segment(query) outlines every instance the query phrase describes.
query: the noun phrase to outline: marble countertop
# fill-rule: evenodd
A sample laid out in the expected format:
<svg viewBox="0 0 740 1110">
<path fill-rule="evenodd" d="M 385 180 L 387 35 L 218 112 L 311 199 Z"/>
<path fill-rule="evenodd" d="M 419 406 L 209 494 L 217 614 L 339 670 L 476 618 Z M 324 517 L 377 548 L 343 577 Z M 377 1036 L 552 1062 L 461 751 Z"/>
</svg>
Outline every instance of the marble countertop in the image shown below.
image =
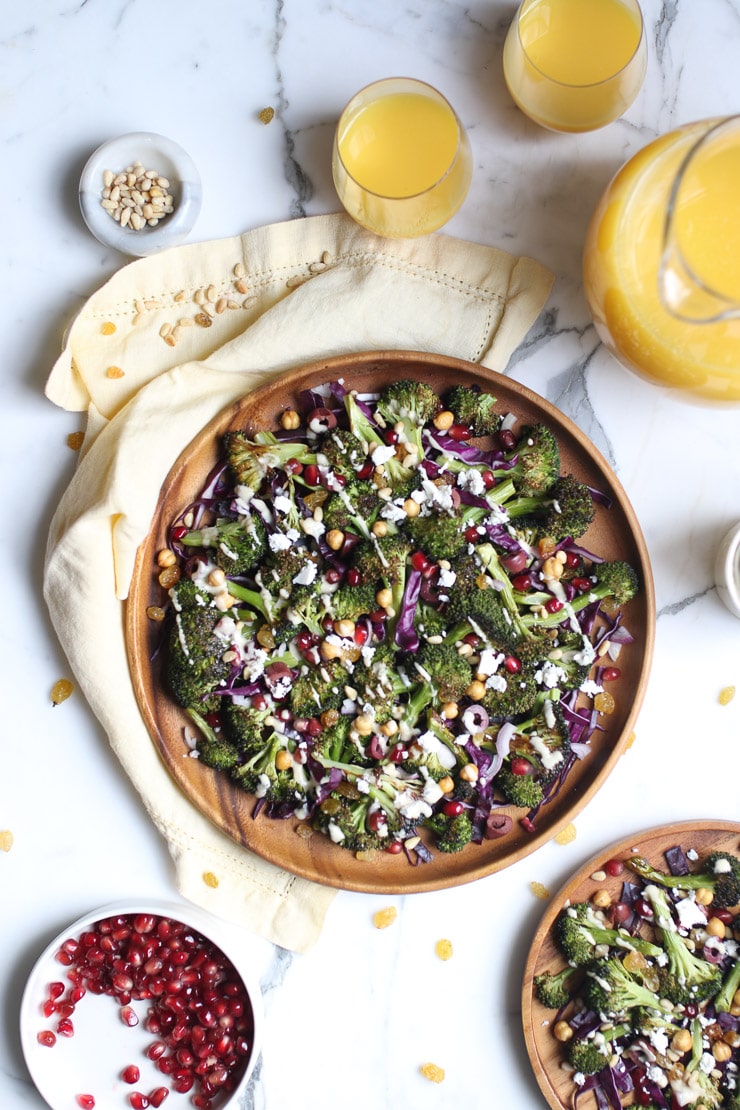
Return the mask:
<svg viewBox="0 0 740 1110">
<path fill-rule="evenodd" d="M 623 119 L 599 132 L 572 137 L 544 132 L 524 118 L 508 98 L 500 65 L 504 36 L 515 6 L 510 0 L 348 0 L 307 4 L 304 0 L 224 0 L 211 6 L 167 0 L 155 5 L 28 0 L 5 11 L 1 36 L 0 133 L 4 166 L 0 227 L 3 316 L 0 351 L 5 399 L 0 409 L 4 517 L 15 538 L 5 546 L 11 605 L 3 629 L 3 688 L 13 701 L 4 721 L 0 829 L 13 833 L 12 848 L 0 855 L 0 975 L 4 1017 L 0 1039 L 0 1106 L 43 1108 L 24 1066 L 17 1027 L 20 994 L 35 956 L 58 930 L 90 908 L 129 896 L 177 898 L 167 851 L 81 697 L 52 710 L 48 691 L 66 669 L 40 597 L 41 571 L 47 524 L 75 465 L 65 437 L 82 425 L 44 399 L 43 386 L 67 325 L 88 296 L 127 260 L 92 239 L 80 217 L 76 187 L 87 156 L 107 137 L 150 129 L 172 137 L 191 154 L 202 175 L 203 207 L 190 241 L 224 237 L 267 223 L 337 210 L 329 163 L 333 128 L 341 108 L 355 90 L 375 78 L 402 73 L 429 81 L 448 95 L 470 133 L 475 165 L 470 197 L 447 228 L 450 233 L 538 259 L 557 275 L 550 301 L 508 366 L 508 374 L 553 402 L 588 435 L 613 466 L 642 523 L 655 577 L 658 619 L 654 663 L 634 742 L 595 799 L 576 817 L 576 838 L 566 846 L 551 842 L 503 872 L 455 889 L 398 898 L 339 892 L 316 947 L 298 956 L 250 935 L 243 936 L 263 984 L 266 1015 L 263 1055 L 242 1108 L 415 1107 L 544 1106 L 526 1055 L 521 1029 L 519 988 L 527 952 L 543 908 L 530 883 L 556 889 L 596 851 L 645 827 L 694 819 L 737 817 L 739 699 L 720 706 L 719 691 L 740 681 L 740 624 L 722 605 L 713 583 L 713 560 L 721 538 L 740 515 L 738 412 L 687 404 L 625 372 L 600 345 L 588 314 L 579 264 L 586 224 L 599 195 L 622 162 L 657 135 L 692 120 L 739 110 L 740 0 L 643 0 L 650 52 L 646 85 Z M 399 911 L 393 928 L 376 931 L 372 914 L 390 903 Z M 418 1074 L 426 1059 L 445 1067 L 445 1083 L 432 1086 Z M 451 939 L 455 956 L 444 964 L 433 956 L 440 937 Z M 255 118 L 269 104 L 277 113 L 269 128 Z"/>
</svg>

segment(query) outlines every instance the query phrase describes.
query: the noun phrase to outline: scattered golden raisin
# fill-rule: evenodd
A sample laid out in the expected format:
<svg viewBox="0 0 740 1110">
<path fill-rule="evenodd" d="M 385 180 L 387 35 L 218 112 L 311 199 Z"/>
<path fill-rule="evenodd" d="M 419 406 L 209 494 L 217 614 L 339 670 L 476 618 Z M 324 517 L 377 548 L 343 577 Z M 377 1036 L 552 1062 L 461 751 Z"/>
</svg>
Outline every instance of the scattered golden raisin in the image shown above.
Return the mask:
<svg viewBox="0 0 740 1110">
<path fill-rule="evenodd" d="M 541 900 L 547 900 L 550 896 L 550 892 L 548 888 L 538 881 L 532 881 L 530 884 L 530 888 L 535 897 Z"/>
<path fill-rule="evenodd" d="M 359 850 L 355 852 L 355 858 L 361 862 L 372 862 L 377 859 L 377 852 L 371 848 L 372 849 Z"/>
<path fill-rule="evenodd" d="M 215 874 L 209 871 L 203 873 L 202 877 L 205 885 L 211 888 L 217 888 L 219 884 L 219 880 Z"/>
<path fill-rule="evenodd" d="M 51 692 L 51 700 L 53 705 L 57 706 L 69 698 L 73 692 L 74 688 L 73 683 L 67 679 L 60 679 L 53 686 Z"/>
<path fill-rule="evenodd" d="M 117 329 L 116 325 L 110 321 L 106 321 L 101 327 L 101 334 L 108 336 L 114 334 Z"/>
<path fill-rule="evenodd" d="M 172 588 L 180 580 L 181 574 L 180 566 L 174 564 L 163 568 L 158 575 L 158 581 L 161 587 L 168 590 Z"/>
<path fill-rule="evenodd" d="M 616 704 L 614 697 L 607 691 L 600 691 L 594 698 L 594 708 L 600 713 L 608 715 L 614 711 Z"/>
<path fill-rule="evenodd" d="M 265 125 L 269 124 L 274 117 L 275 113 L 274 108 L 270 107 L 266 107 L 261 110 L 258 115 L 258 119 Z"/>
<path fill-rule="evenodd" d="M 4 852 L 9 852 L 12 847 L 14 839 L 12 832 L 9 830 L 5 829 L 0 831 L 0 850 Z"/>
<path fill-rule="evenodd" d="M 444 1081 L 445 1077 L 445 1072 L 443 1068 L 433 1063 L 424 1063 L 420 1068 L 421 1073 L 425 1079 L 438 1084 Z"/>
<path fill-rule="evenodd" d="M 440 960 L 447 961 L 453 956 L 453 949 L 452 942 L 448 939 L 443 939 L 437 940 L 435 947 L 435 953 Z"/>
<path fill-rule="evenodd" d="M 397 911 L 394 906 L 390 906 L 376 912 L 373 917 L 373 924 L 378 929 L 384 929 L 390 926 L 396 919 L 397 915 Z"/>
<path fill-rule="evenodd" d="M 736 689 L 734 685 L 725 687 L 720 691 L 718 699 L 720 705 L 727 705 L 735 698 Z"/>
<path fill-rule="evenodd" d="M 571 822 L 558 832 L 555 837 L 555 842 L 562 846 L 570 843 L 576 838 L 576 826 Z"/>
<path fill-rule="evenodd" d="M 165 618 L 165 610 L 160 606 L 153 605 L 146 608 L 146 614 L 149 619 L 155 622 L 162 622 Z"/>
<path fill-rule="evenodd" d="M 84 439 L 84 432 L 80 431 L 69 433 L 66 440 L 67 446 L 72 450 L 76 451 L 81 449 Z"/>
<path fill-rule="evenodd" d="M 106 370 L 105 374 L 107 378 L 112 379 L 120 379 L 124 377 L 124 373 L 123 369 L 117 366 L 110 366 Z"/>
</svg>

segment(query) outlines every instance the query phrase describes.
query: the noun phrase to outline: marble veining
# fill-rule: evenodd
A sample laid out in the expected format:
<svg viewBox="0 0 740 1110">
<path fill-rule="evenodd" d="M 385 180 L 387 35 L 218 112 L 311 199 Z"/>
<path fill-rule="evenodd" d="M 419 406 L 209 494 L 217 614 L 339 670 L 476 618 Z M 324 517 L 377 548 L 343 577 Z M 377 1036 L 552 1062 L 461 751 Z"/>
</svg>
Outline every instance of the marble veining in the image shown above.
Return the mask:
<svg viewBox="0 0 740 1110">
<path fill-rule="evenodd" d="M 14 699 L 4 721 L 0 827 L 14 831 L 13 849 L 0 857 L 0 967 L 5 1019 L 0 1045 L 0 1107 L 43 1110 L 20 1056 L 16 1017 L 22 985 L 37 951 L 67 920 L 128 892 L 175 897 L 167 854 L 80 697 L 52 713 L 46 694 L 65 666 L 40 601 L 40 572 L 47 522 L 74 465 L 64 440 L 79 424 L 44 400 L 42 389 L 65 327 L 85 298 L 123 264 L 123 257 L 93 240 L 80 220 L 76 191 L 84 160 L 106 137 L 149 129 L 171 136 L 191 154 L 203 178 L 203 208 L 191 239 L 219 238 L 267 223 L 337 210 L 330 165 L 332 131 L 341 108 L 361 85 L 402 72 L 437 85 L 454 105 L 470 134 L 476 170 L 468 200 L 447 228 L 449 233 L 537 258 L 557 277 L 550 299 L 506 371 L 557 406 L 594 441 L 626 489 L 645 534 L 655 577 L 658 619 L 655 660 L 634 744 L 576 822 L 577 838 L 565 847 L 552 842 L 507 871 L 453 890 L 398 898 L 339 893 L 316 948 L 301 957 L 245 936 L 265 993 L 266 1026 L 263 1056 L 241 1110 L 432 1107 L 436 1110 L 504 1106 L 535 1110 L 545 1104 L 529 1068 L 520 1031 L 520 985 L 528 944 L 543 908 L 529 889 L 535 879 L 554 891 L 593 851 L 640 828 L 695 818 L 738 818 L 737 792 L 724 767 L 736 768 L 740 699 L 719 707 L 718 690 L 740 681 L 740 626 L 722 605 L 713 584 L 714 551 L 740 512 L 738 412 L 687 404 L 628 374 L 603 350 L 589 316 L 581 280 L 581 251 L 588 219 L 604 187 L 626 159 L 658 135 L 688 121 L 737 110 L 740 99 L 740 0 L 643 0 L 650 59 L 644 88 L 623 119 L 589 136 L 552 135 L 526 120 L 507 97 L 500 56 L 514 0 L 270 0 L 101 4 L 86 0 L 28 0 L 5 11 L 0 39 L 0 134 L 4 165 L 0 228 L 3 319 L 0 352 L 4 393 L 0 442 L 10 611 L 4 620 L 3 687 Z M 446 1081 L 432 1089 L 417 1072 L 427 1058 L 446 1067 Z M 371 915 L 390 902 L 399 910 L 394 928 L 374 930 Z M 454 941 L 454 959 L 434 962 L 433 945 L 443 935 Z M 268 127 L 256 120 L 266 105 L 276 110 Z"/>
</svg>

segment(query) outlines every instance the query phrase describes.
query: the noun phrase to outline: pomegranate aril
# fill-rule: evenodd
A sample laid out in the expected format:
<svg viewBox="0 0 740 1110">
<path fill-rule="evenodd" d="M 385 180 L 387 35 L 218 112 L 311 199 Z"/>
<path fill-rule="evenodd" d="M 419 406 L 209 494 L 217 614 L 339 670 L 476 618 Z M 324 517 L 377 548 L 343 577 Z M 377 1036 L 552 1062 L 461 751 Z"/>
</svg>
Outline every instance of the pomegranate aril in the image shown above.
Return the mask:
<svg viewBox="0 0 740 1110">
<path fill-rule="evenodd" d="M 610 682 L 618 680 L 621 676 L 621 671 L 619 668 L 610 666 L 603 669 L 601 673 L 601 678 L 603 682 Z"/>
<path fill-rule="evenodd" d="M 50 999 L 59 999 L 65 992 L 65 983 L 58 981 L 56 981 L 49 984 L 48 993 Z"/>
<path fill-rule="evenodd" d="M 155 1108 L 159 1108 L 169 1095 L 169 1089 L 163 1086 L 155 1089 L 150 1093 L 149 1097 L 150 1105 Z"/>
<path fill-rule="evenodd" d="M 129 1102 L 133 1110 L 147 1110 L 150 1106 L 150 1101 L 147 1095 L 145 1095 L 140 1092 L 133 1092 L 129 1097 Z"/>
<path fill-rule="evenodd" d="M 451 800 L 444 803 L 442 807 L 443 815 L 452 817 L 460 815 L 463 811 L 464 808 L 463 803 L 457 800 Z"/>
<path fill-rule="evenodd" d="M 120 1017 L 124 1024 L 130 1027 L 138 1026 L 139 1020 L 138 1016 L 131 1006 L 126 1005 L 120 1009 Z"/>
<path fill-rule="evenodd" d="M 74 1027 L 72 1022 L 68 1017 L 60 1020 L 57 1025 L 56 1030 L 59 1035 L 69 1039 L 74 1035 Z"/>
<path fill-rule="evenodd" d="M 77 1105 L 83 1110 L 94 1110 L 96 1104 L 95 1099 L 91 1094 L 83 1093 L 76 1096 Z"/>
<path fill-rule="evenodd" d="M 625 870 L 625 864 L 621 859 L 613 858 L 606 861 L 603 866 L 603 869 L 609 876 L 616 877 L 620 876 Z"/>
<path fill-rule="evenodd" d="M 172 1088 L 178 1093 L 183 1094 L 187 1093 L 193 1088 L 195 1081 L 195 1076 L 189 1072 L 176 1077 L 173 1076 Z"/>
<path fill-rule="evenodd" d="M 37 1035 L 37 1039 L 38 1043 L 46 1047 L 53 1047 L 56 1043 L 56 1035 L 50 1030 L 42 1030 Z"/>
<path fill-rule="evenodd" d="M 121 1074 L 121 1079 L 126 1083 L 132 1085 L 140 1080 L 140 1070 L 137 1065 L 131 1064 L 124 1069 Z"/>
<path fill-rule="evenodd" d="M 532 765 L 526 758 L 520 756 L 516 756 L 511 759 L 510 769 L 513 775 L 524 776 L 533 774 L 534 769 Z"/>
<path fill-rule="evenodd" d="M 42 1006 L 42 1015 L 47 1018 L 52 1016 L 57 1010 L 57 1003 L 52 999 L 46 999 Z"/>
</svg>

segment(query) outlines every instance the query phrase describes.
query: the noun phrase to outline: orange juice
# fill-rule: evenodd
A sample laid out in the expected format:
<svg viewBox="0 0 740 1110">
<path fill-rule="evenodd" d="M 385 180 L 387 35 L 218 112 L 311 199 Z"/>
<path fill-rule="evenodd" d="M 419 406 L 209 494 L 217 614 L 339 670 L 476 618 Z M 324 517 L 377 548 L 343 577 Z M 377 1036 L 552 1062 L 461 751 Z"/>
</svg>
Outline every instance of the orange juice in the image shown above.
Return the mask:
<svg viewBox="0 0 740 1110">
<path fill-rule="evenodd" d="M 703 323 L 679 318 L 664 304 L 660 283 L 669 200 L 677 172 L 695 143 L 708 131 L 713 121 L 704 121 L 665 135 L 643 149 L 620 170 L 602 197 L 592 217 L 586 237 L 584 253 L 584 278 L 586 295 L 597 331 L 605 344 L 622 363 L 653 382 L 678 389 L 705 401 L 740 401 L 740 319 L 727 318 Z M 740 132 L 735 133 L 734 154 L 698 162 L 692 176 L 696 186 L 685 209 L 678 208 L 676 226 L 686 258 L 710 285 L 737 295 L 740 290 L 740 253 L 737 227 L 733 225 L 738 184 L 729 192 L 720 214 L 718 199 L 726 192 L 727 158 L 740 159 Z"/>
<path fill-rule="evenodd" d="M 389 79 L 361 91 L 346 108 L 340 120 L 335 138 L 333 165 L 334 182 L 344 207 L 360 223 L 383 236 L 420 236 L 443 225 L 460 206 L 467 192 L 472 172 L 472 161 L 467 138 L 452 108 L 440 94 L 422 83 L 406 79 Z"/>
<path fill-rule="evenodd" d="M 614 120 L 628 107 L 641 87 L 646 67 L 646 51 L 641 12 L 636 0 L 524 0 L 509 30 L 504 48 L 504 75 L 513 99 L 524 112 L 543 126 L 562 131 L 592 130 Z"/>
</svg>

